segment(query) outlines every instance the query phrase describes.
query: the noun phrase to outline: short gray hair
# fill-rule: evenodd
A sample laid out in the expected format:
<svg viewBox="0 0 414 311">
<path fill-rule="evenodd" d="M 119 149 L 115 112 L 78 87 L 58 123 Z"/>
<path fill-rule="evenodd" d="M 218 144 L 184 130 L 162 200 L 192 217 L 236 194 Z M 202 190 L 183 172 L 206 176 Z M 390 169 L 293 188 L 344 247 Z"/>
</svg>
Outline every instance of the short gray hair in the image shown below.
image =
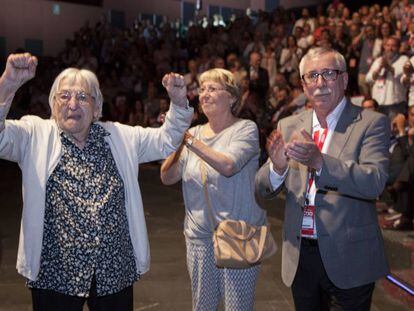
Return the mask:
<svg viewBox="0 0 414 311">
<path fill-rule="evenodd" d="M 82 83 L 86 85 L 88 89 L 94 99 L 94 105 L 98 112 L 98 116 L 94 117 L 94 121 L 97 121 L 102 115 L 103 96 L 100 90 L 99 84 L 98 80 L 96 76 L 92 71 L 85 69 L 71 68 L 67 68 L 60 73 L 55 79 L 51 88 L 49 96 L 49 105 L 52 113 L 51 116 L 54 117 L 54 99 L 56 94 L 59 90 L 62 80 L 66 79 L 73 83 Z"/>
<path fill-rule="evenodd" d="M 346 62 L 344 56 L 336 50 L 331 48 L 319 47 L 314 47 L 316 48 L 311 48 L 303 57 L 301 60 L 299 66 L 300 74 L 301 78 L 303 74 L 305 74 L 304 70 L 305 62 L 313 59 L 319 56 L 324 54 L 333 53 L 335 61 L 336 69 L 346 72 L 347 70 Z"/>
</svg>

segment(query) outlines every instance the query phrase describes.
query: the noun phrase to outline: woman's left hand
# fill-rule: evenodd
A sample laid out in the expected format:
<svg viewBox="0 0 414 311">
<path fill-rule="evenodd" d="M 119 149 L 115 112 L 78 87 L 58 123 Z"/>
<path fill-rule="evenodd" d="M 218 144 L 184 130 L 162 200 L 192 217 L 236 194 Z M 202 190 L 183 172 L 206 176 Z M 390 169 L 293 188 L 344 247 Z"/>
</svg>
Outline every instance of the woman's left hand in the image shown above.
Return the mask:
<svg viewBox="0 0 414 311">
<path fill-rule="evenodd" d="M 162 84 L 166 89 L 173 104 L 175 104 L 182 107 L 186 107 L 187 103 L 187 91 L 185 83 L 184 78 L 183 76 L 175 73 L 169 73 L 164 76 L 162 80 Z"/>
</svg>

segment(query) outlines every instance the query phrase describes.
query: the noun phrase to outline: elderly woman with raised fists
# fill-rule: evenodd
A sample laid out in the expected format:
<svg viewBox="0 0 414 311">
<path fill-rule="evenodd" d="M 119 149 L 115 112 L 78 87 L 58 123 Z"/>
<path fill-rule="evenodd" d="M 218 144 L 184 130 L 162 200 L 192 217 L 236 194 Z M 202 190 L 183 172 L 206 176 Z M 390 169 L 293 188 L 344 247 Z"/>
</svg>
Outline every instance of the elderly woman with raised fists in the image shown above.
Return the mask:
<svg viewBox="0 0 414 311">
<path fill-rule="evenodd" d="M 19 163 L 22 173 L 24 202 L 17 262 L 17 271 L 27 279 L 27 285 L 32 291 L 33 310 L 81 310 L 86 301 L 91 310 L 133 310 L 133 285 L 149 268 L 149 247 L 142 203 L 138 182 L 138 168 L 141 163 L 165 158 L 179 146 L 192 118 L 193 109 L 188 107 L 183 76 L 168 74 L 162 80 L 169 94 L 172 104 L 161 127 L 156 129 L 129 126 L 118 123 L 98 121 L 101 115 L 103 98 L 95 74 L 89 70 L 69 68 L 59 74 L 52 85 L 49 100 L 52 115 L 51 119 L 46 120 L 33 116 L 26 116 L 19 120 L 5 120 L 15 93 L 21 85 L 35 76 L 37 62 L 36 58 L 27 53 L 10 55 L 4 72 L 0 79 L 0 158 Z"/>
</svg>

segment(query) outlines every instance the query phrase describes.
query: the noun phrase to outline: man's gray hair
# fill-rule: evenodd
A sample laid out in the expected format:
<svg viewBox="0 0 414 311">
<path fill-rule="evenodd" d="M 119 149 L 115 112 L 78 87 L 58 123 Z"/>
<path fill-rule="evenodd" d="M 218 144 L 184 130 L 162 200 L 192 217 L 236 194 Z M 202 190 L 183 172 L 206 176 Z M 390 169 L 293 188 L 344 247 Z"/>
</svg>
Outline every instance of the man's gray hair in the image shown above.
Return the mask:
<svg viewBox="0 0 414 311">
<path fill-rule="evenodd" d="M 49 96 L 49 103 L 52 114 L 51 112 L 52 119 L 54 115 L 54 107 L 55 97 L 56 93 L 60 90 L 60 84 L 64 79 L 70 83 L 77 83 L 85 85 L 87 87 L 87 91 L 91 93 L 91 95 L 94 99 L 94 107 L 97 112 L 98 110 L 98 115 L 94 117 L 93 121 L 97 121 L 102 115 L 103 96 L 100 90 L 99 84 L 98 80 L 96 76 L 92 71 L 85 69 L 71 68 L 67 68 L 60 73 L 56 78 L 53 83 Z"/>
<path fill-rule="evenodd" d="M 332 69 L 337 69 L 346 72 L 347 68 L 346 63 L 346 61 L 343 55 L 336 50 L 331 48 L 319 47 L 314 47 L 316 48 L 311 48 L 303 57 L 300 62 L 299 67 L 301 78 L 304 73 L 305 67 L 305 62 L 309 61 L 324 54 L 333 53 L 334 57 L 335 63 L 336 68 Z"/>
</svg>

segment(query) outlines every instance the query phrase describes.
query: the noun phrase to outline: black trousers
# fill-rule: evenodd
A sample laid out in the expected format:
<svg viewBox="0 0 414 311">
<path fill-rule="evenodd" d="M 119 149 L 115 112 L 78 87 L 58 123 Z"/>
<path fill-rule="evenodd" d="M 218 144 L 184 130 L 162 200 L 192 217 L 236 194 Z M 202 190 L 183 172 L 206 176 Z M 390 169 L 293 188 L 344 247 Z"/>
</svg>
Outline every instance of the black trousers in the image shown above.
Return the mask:
<svg viewBox="0 0 414 311">
<path fill-rule="evenodd" d="M 51 290 L 41 289 L 31 289 L 32 297 L 33 311 L 82 311 L 85 303 L 86 302 L 90 311 L 133 311 L 133 286 L 130 286 L 117 293 L 104 296 L 97 296 L 96 287 L 96 281 L 94 277 L 91 286 L 90 295 L 88 298 L 66 295 Z"/>
<path fill-rule="evenodd" d="M 371 301 L 375 283 L 372 283 L 349 289 L 341 289 L 335 286 L 329 279 L 324 268 L 317 243 L 318 241 L 302 239 L 299 264 L 292 287 L 292 292 L 296 310 L 301 311 L 316 310 L 314 311 L 325 310 L 348 310 L 357 311 L 370 310 Z"/>
</svg>

